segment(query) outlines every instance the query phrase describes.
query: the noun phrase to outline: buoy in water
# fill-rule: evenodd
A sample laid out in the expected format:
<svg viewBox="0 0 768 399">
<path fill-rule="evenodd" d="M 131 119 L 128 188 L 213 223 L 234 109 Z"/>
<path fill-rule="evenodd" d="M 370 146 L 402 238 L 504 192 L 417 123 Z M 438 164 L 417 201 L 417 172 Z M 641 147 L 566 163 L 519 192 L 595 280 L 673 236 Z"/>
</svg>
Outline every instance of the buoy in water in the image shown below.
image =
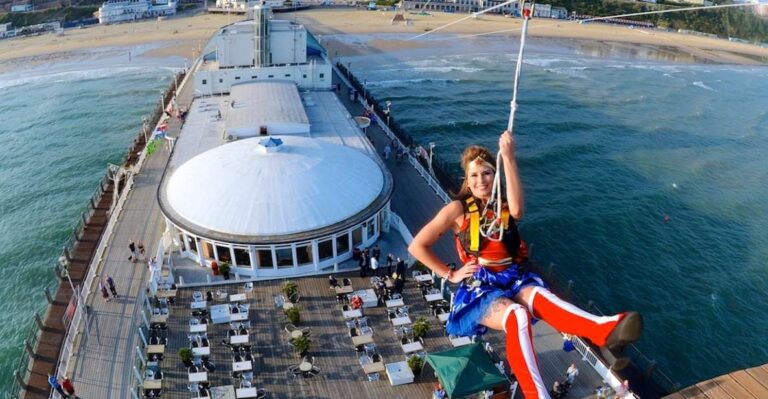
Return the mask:
<svg viewBox="0 0 768 399">
<path fill-rule="evenodd" d="M 663 219 L 663 220 L 665 224 L 669 222 L 672 219 L 667 215 L 665 215 Z"/>
</svg>

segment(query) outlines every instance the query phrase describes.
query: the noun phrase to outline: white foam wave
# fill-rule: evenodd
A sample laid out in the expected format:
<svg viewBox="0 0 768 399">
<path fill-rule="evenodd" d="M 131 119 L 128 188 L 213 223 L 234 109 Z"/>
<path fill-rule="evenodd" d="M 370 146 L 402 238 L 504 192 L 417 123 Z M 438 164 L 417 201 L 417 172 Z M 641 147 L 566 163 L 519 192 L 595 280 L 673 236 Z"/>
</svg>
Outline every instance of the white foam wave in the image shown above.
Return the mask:
<svg viewBox="0 0 768 399">
<path fill-rule="evenodd" d="M 458 72 L 473 73 L 482 71 L 482 68 L 465 67 L 455 66 L 449 66 L 441 67 L 436 66 L 432 67 L 416 67 L 411 69 L 419 72 L 436 72 L 441 73 Z"/>
<path fill-rule="evenodd" d="M 42 73 L 34 75 L 22 76 L 16 75 L 6 79 L 0 74 L 0 90 L 22 85 L 50 83 L 62 83 L 87 80 L 100 79 L 121 75 L 129 75 L 140 74 L 155 71 L 159 69 L 174 71 L 177 69 L 167 67 L 159 68 L 155 66 L 130 66 L 122 67 L 107 66 L 97 68 L 55 72 L 51 73 Z"/>
<path fill-rule="evenodd" d="M 440 83 L 444 84 L 453 83 L 457 83 L 461 81 L 460 79 L 430 79 L 420 78 L 418 79 L 388 80 L 373 82 L 369 81 L 367 84 L 367 87 L 381 87 L 385 88 L 400 87 L 406 87 L 413 84 L 428 83 Z"/>
<path fill-rule="evenodd" d="M 709 91 L 717 92 L 718 91 L 708 86 L 701 81 L 696 81 L 692 83 L 693 85 Z"/>
</svg>

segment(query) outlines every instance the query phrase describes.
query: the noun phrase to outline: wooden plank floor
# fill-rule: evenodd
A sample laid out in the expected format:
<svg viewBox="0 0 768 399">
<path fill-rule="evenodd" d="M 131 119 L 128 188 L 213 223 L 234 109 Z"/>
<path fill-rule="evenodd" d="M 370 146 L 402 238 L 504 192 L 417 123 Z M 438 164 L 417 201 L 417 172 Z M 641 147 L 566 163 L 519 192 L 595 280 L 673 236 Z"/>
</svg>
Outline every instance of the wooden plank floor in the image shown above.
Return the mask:
<svg viewBox="0 0 768 399">
<path fill-rule="evenodd" d="M 740 370 L 704 381 L 683 389 L 664 398 L 676 399 L 685 398 L 710 399 L 757 399 L 768 398 L 768 364 L 747 369 Z"/>
<path fill-rule="evenodd" d="M 247 295 L 250 306 L 249 319 L 251 323 L 250 338 L 255 360 L 254 385 L 267 390 L 271 398 L 429 398 L 435 380 L 429 367 L 414 384 L 392 387 L 383 372 L 380 381 L 369 382 L 363 373 L 334 293 L 329 290 L 326 277 L 295 278 L 299 286 L 301 321 L 299 327 L 310 327 L 312 343 L 309 353 L 322 372 L 319 376 L 306 379 L 289 377 L 286 372 L 288 366 L 298 364 L 300 359 L 293 351 L 284 328 L 288 321 L 282 310 L 275 308 L 274 297 L 281 294 L 281 280 L 256 282 L 254 290 Z M 188 374 L 177 354 L 180 348 L 189 347 L 188 333 L 190 314 L 190 304 L 193 291 L 211 291 L 215 299 L 217 290 L 226 290 L 229 294 L 245 292 L 242 284 L 211 286 L 179 289 L 175 305 L 171 306 L 168 333 L 169 340 L 164 359 L 160 364 L 165 376 L 163 381 L 164 397 L 175 399 L 189 399 Z M 538 327 L 536 334 L 540 363 L 545 380 L 550 385 L 556 379 L 563 379 L 565 369 L 571 363 L 581 364 L 578 355 L 562 352 L 562 340 L 554 331 Z M 430 323 L 431 329 L 424 340 L 427 353 L 450 349 L 451 345 L 439 321 L 429 314 L 428 306 L 414 281 L 409 280 L 404 291 L 404 301 L 410 308 L 411 320 L 423 315 Z M 385 306 L 363 309 L 374 330 L 374 342 L 385 363 L 404 361 L 405 357 L 389 321 Z M 211 360 L 216 366 L 215 371 L 208 374 L 211 386 L 234 385 L 238 382 L 231 375 L 232 353 L 220 342 L 225 339 L 229 324 L 209 325 L 208 335 L 211 346 Z M 595 374 L 591 375 L 584 365 L 569 397 L 574 398 L 589 397 L 592 389 L 601 383 Z M 358 277 L 354 272 L 345 276 L 350 278 L 355 289 L 370 288 L 370 280 Z M 486 337 L 503 359 L 502 334 L 488 334 Z M 215 300 L 212 304 L 223 304 L 228 302 Z"/>
</svg>

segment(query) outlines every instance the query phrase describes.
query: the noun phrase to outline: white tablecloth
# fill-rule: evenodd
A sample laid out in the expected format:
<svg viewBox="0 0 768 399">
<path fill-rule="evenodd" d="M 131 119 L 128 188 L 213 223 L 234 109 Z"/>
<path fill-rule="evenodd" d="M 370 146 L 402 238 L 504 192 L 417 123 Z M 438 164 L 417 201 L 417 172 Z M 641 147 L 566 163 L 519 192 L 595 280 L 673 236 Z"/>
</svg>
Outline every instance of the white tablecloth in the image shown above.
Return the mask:
<svg viewBox="0 0 768 399">
<path fill-rule="evenodd" d="M 414 375 L 406 361 L 401 362 L 386 364 L 385 366 L 390 384 L 393 386 L 411 383 L 414 381 Z"/>
</svg>

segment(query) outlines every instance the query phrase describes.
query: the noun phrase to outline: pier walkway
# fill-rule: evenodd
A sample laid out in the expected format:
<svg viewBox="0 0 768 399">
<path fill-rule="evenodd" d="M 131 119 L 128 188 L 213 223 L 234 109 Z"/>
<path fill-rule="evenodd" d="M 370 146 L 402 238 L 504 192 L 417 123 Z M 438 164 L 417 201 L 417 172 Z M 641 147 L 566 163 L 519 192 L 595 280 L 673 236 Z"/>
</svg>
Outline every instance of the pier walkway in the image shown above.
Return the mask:
<svg viewBox="0 0 768 399">
<path fill-rule="evenodd" d="M 79 397 L 90 398 L 130 398 L 131 381 L 135 378 L 132 371 L 136 342 L 136 327 L 142 324 L 141 317 L 142 305 L 139 301 L 140 293 L 145 289 L 148 272 L 145 260 L 141 260 L 135 263 L 128 260 L 129 254 L 128 241 L 143 241 L 146 245 L 146 256 L 151 257 L 155 250 L 154 244 L 159 242 L 164 223 L 156 198 L 157 189 L 170 154 L 167 145 L 157 145 L 155 152 L 144 162 L 139 174 L 134 176 L 134 184 L 119 218 L 109 245 L 104 255 L 104 261 L 99 278 L 105 278 L 109 274 L 114 280 L 119 297 L 107 303 L 100 297 L 96 283 L 89 289 L 97 294 L 89 297 L 87 304 L 89 308 L 88 330 L 83 333 L 78 347 L 73 350 L 75 366 L 70 377 L 75 384 Z M 193 88 L 190 83 L 181 87 L 176 99 L 180 107 L 188 107 L 192 100 Z M 176 137 L 182 128 L 177 118 L 170 118 L 168 122 L 167 136 Z"/>
</svg>

